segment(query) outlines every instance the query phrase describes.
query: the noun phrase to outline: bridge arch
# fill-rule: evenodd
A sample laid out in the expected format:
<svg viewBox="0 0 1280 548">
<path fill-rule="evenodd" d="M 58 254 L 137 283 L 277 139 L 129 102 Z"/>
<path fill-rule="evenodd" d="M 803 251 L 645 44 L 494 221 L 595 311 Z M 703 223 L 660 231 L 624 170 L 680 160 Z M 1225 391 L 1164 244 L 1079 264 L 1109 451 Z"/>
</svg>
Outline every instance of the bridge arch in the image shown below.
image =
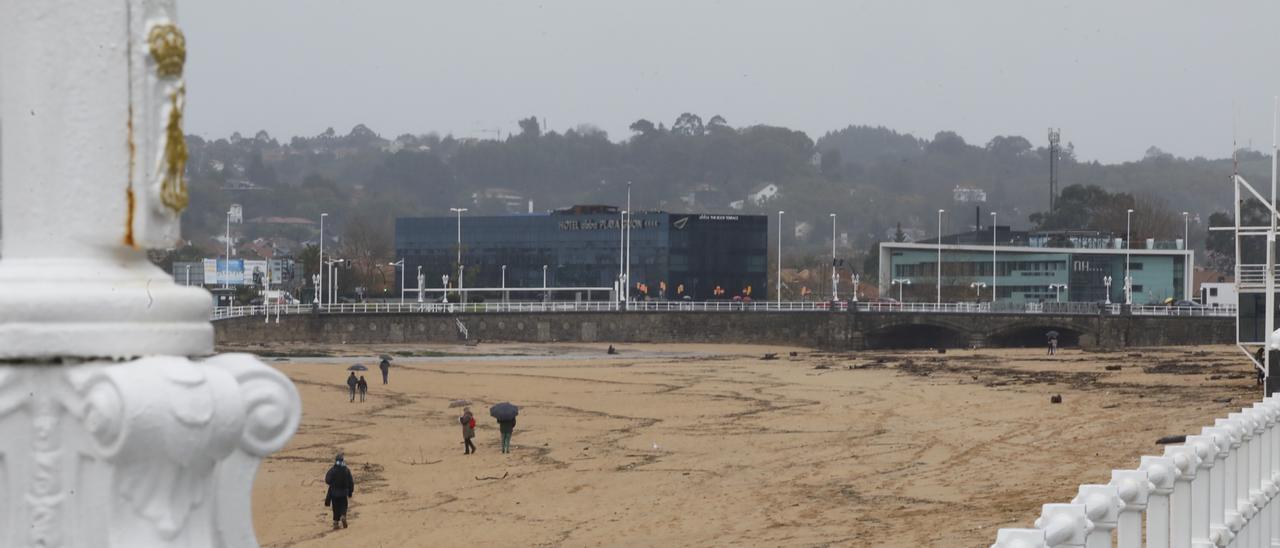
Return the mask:
<svg viewBox="0 0 1280 548">
<path fill-rule="evenodd" d="M 871 349 L 949 348 L 968 348 L 971 344 L 970 332 L 965 326 L 943 321 L 898 321 L 877 326 L 864 334 L 864 348 Z"/>
<path fill-rule="evenodd" d="M 1082 339 L 1094 337 L 1094 328 L 1086 322 L 1070 321 L 1062 318 L 1042 317 L 1013 322 L 994 330 L 985 337 L 987 345 L 997 347 L 1045 347 L 1048 340 L 1047 334 L 1051 331 L 1058 332 L 1058 343 L 1060 347 L 1077 347 L 1081 345 Z"/>
</svg>

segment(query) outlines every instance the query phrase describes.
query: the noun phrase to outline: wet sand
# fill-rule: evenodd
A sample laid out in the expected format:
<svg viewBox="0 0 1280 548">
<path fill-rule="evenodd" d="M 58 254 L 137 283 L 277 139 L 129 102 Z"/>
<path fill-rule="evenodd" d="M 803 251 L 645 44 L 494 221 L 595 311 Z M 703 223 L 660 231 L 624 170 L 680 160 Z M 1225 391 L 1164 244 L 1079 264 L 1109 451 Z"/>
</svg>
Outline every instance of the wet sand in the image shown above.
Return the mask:
<svg viewBox="0 0 1280 548">
<path fill-rule="evenodd" d="M 1259 396 L 1243 355 L 1231 347 L 1146 349 L 1097 354 L 1068 349 L 1048 358 L 1042 349 L 829 353 L 793 348 L 693 345 L 620 345 L 620 355 L 607 356 L 603 345 L 563 345 L 253 348 L 267 356 L 302 352 L 329 357 L 263 358 L 295 379 L 304 401 L 303 425 L 286 449 L 264 462 L 255 483 L 253 512 L 260 542 L 265 546 L 815 546 L 989 546 L 998 527 L 1031 525 L 1043 503 L 1068 501 L 1081 483 L 1106 483 L 1113 468 L 1134 468 L 1140 455 L 1160 453 L 1157 437 L 1194 431 Z M 348 530 L 331 531 L 322 476 L 337 450 L 345 451 L 358 483 Z M 499 454 L 497 429 L 487 406 L 506 399 L 522 406 L 511 454 Z M 479 424 L 476 455 L 464 456 L 454 399 L 470 399 Z M 371 390 L 367 403 L 348 403 L 344 369 L 356 360 L 368 365 Z M 383 387 L 374 357 L 379 352 L 420 355 L 396 357 L 390 384 Z M 760 360 L 767 351 L 779 353 L 777 360 Z M 1063 404 L 1048 403 L 1053 394 L 1062 394 Z"/>
</svg>

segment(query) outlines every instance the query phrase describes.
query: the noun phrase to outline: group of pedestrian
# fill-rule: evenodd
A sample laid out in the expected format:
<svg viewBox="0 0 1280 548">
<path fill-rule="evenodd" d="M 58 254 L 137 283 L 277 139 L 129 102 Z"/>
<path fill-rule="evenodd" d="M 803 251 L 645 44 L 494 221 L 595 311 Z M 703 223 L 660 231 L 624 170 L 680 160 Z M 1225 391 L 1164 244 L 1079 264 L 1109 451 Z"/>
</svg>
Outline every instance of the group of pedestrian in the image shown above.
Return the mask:
<svg viewBox="0 0 1280 548">
<path fill-rule="evenodd" d="M 349 499 L 353 497 L 355 485 L 354 478 L 346 463 L 344 453 L 338 453 L 333 464 L 325 475 L 325 482 L 328 487 L 324 502 L 326 507 L 331 507 L 333 516 L 333 529 L 348 528 L 347 514 Z M 518 407 L 508 402 L 502 402 L 492 407 L 489 414 L 496 419 L 499 427 L 502 453 L 510 453 L 510 445 L 516 423 Z M 477 422 L 469 407 L 464 407 L 462 415 L 457 418 L 462 430 L 465 455 L 474 454 L 477 450 L 473 440 L 476 434 Z M 350 395 L 350 399 L 353 403 L 358 393 L 361 402 L 365 401 L 368 385 L 363 376 L 357 376 L 353 370 L 347 379 Z M 380 365 L 384 384 L 387 384 L 390 365 L 388 356 L 384 355 Z"/>
<path fill-rule="evenodd" d="M 368 384 L 363 375 L 357 377 L 353 370 L 346 381 L 349 388 L 350 401 L 354 402 L 358 393 L 360 402 L 365 402 L 368 389 Z"/>
<path fill-rule="evenodd" d="M 365 402 L 368 390 L 368 384 L 363 375 L 357 376 L 354 370 L 352 370 L 346 382 L 349 388 L 349 398 L 350 402 L 355 402 L 358 394 L 360 402 Z M 379 366 L 381 372 L 384 385 L 388 384 L 389 371 L 390 367 L 390 357 L 383 354 Z M 364 370 L 364 366 L 359 365 L 354 367 Z"/>
</svg>

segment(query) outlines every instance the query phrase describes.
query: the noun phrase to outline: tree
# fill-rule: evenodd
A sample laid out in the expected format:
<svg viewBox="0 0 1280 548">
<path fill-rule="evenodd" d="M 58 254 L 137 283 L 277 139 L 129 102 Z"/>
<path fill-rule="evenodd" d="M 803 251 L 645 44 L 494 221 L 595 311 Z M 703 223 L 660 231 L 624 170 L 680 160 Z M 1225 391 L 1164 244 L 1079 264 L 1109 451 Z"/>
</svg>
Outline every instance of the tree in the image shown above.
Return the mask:
<svg viewBox="0 0 1280 548">
<path fill-rule="evenodd" d="M 531 138 L 536 138 L 541 136 L 541 130 L 537 117 L 531 116 L 529 117 L 518 121 L 522 137 Z"/>
<path fill-rule="evenodd" d="M 646 119 L 640 119 L 630 124 L 629 129 L 643 137 L 654 135 L 658 131 L 654 124 Z"/>
<path fill-rule="evenodd" d="M 894 242 L 901 243 L 906 241 L 906 235 L 902 229 L 901 222 L 898 222 L 896 228 L 893 238 Z"/>
<path fill-rule="evenodd" d="M 843 165 L 842 157 L 839 150 L 828 150 L 821 153 L 820 168 L 822 173 L 830 178 L 837 178 Z"/>
<path fill-rule="evenodd" d="M 691 113 L 685 112 L 680 115 L 672 126 L 672 133 L 689 136 L 701 136 L 706 132 L 702 121 L 700 117 Z"/>
<path fill-rule="evenodd" d="M 1019 136 L 996 136 L 986 144 L 986 150 L 997 156 L 1004 157 L 1011 157 L 1020 155 L 1031 151 L 1033 147 L 1031 143 L 1023 137 Z"/>
</svg>

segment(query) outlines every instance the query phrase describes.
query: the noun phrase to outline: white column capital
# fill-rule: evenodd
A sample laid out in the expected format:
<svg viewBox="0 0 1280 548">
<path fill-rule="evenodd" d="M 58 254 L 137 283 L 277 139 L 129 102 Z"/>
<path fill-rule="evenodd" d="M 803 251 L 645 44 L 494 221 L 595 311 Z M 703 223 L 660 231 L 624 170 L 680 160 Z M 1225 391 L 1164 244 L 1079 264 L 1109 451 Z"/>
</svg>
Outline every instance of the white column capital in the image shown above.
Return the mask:
<svg viewBox="0 0 1280 548">
<path fill-rule="evenodd" d="M 1066 547 L 1083 547 L 1089 534 L 1094 526 L 1087 516 L 1086 506 L 1082 504 L 1045 504 L 1042 508 L 1042 514 L 1036 521 L 1034 526 L 1045 531 L 1046 545 L 1051 548 Z"/>
<path fill-rule="evenodd" d="M 1045 535 L 1045 531 L 1038 529 L 1021 529 L 1008 528 L 997 531 L 997 540 L 990 548 L 1046 548 Z"/>
<path fill-rule="evenodd" d="M 1124 509 L 1125 505 L 1115 485 L 1081 485 L 1078 489 L 1078 494 L 1071 503 L 1084 505 L 1086 510 L 1086 516 L 1093 524 L 1095 530 L 1109 532 L 1116 527 L 1120 512 Z"/>
</svg>

